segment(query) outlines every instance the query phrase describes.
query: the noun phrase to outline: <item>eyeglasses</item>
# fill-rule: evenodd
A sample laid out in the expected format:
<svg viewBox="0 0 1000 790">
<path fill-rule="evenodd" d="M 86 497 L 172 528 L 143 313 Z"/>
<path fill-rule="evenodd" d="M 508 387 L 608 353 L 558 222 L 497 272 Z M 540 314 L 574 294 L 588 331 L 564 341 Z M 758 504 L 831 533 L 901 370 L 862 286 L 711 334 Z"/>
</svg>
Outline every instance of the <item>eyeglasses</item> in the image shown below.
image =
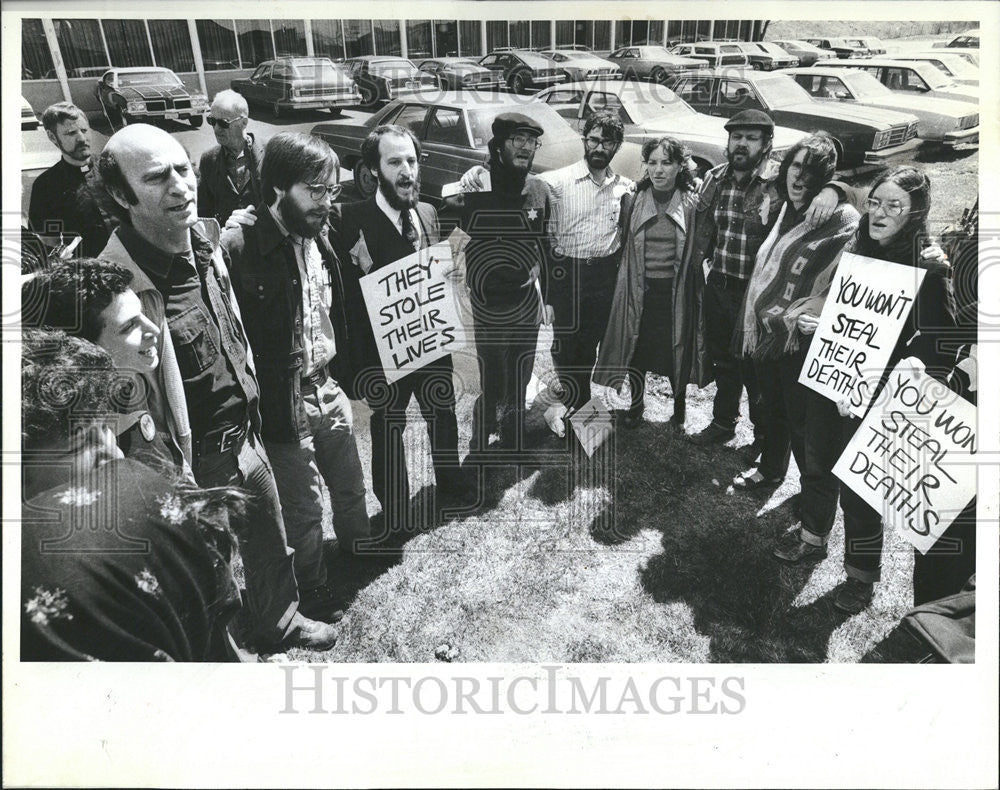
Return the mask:
<svg viewBox="0 0 1000 790">
<path fill-rule="evenodd" d="M 320 202 L 326 194 L 332 202 L 341 191 L 342 185 L 338 183 L 333 185 L 321 184 L 305 184 L 306 188 L 311 198 L 316 202 Z"/>
<path fill-rule="evenodd" d="M 514 134 L 509 139 L 516 148 L 527 148 L 532 150 L 536 150 L 541 147 L 542 143 L 538 138 L 532 135 L 522 134 Z"/>
<path fill-rule="evenodd" d="M 903 214 L 904 210 L 903 206 L 900 202 L 896 201 L 886 203 L 874 198 L 867 198 L 864 202 L 864 206 L 869 213 L 873 213 L 880 208 L 886 216 L 893 217 L 899 216 Z"/>
<path fill-rule="evenodd" d="M 209 115 L 206 120 L 209 125 L 213 127 L 217 126 L 224 130 L 229 129 L 232 124 L 240 120 L 246 119 L 248 116 L 242 116 L 229 120 L 217 118 Z"/>
<path fill-rule="evenodd" d="M 599 147 L 605 150 L 610 150 L 616 147 L 619 143 L 615 140 L 598 138 L 587 136 L 584 140 L 587 147 L 591 149 L 595 149 Z"/>
</svg>

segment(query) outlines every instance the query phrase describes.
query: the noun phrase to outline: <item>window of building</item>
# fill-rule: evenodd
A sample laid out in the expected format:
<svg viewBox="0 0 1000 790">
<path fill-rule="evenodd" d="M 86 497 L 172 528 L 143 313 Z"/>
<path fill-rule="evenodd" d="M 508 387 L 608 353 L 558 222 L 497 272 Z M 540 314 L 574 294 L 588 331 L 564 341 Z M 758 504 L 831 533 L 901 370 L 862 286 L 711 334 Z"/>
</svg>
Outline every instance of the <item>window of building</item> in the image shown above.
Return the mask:
<svg viewBox="0 0 1000 790">
<path fill-rule="evenodd" d="M 531 43 L 531 47 L 537 49 L 547 49 L 551 47 L 551 24 L 547 21 L 533 21 L 530 23 Z"/>
<path fill-rule="evenodd" d="M 752 41 L 754 37 L 753 34 L 754 24 L 753 20 L 742 20 L 739 24 L 737 37 L 741 40 L 748 41 Z"/>
<path fill-rule="evenodd" d="M 111 65 L 120 67 L 149 66 L 153 65 L 152 53 L 144 22 L 140 20 L 102 20 L 101 23 L 110 56 Z"/>
<path fill-rule="evenodd" d="M 416 61 L 421 59 L 433 57 L 435 54 L 433 50 L 433 41 L 432 24 L 430 20 L 407 20 L 406 25 L 407 47 L 408 57 Z"/>
<path fill-rule="evenodd" d="M 196 29 L 204 67 L 206 71 L 238 69 L 240 65 L 236 42 L 235 23 L 231 20 L 196 20 Z"/>
<path fill-rule="evenodd" d="M 433 56 L 438 57 L 457 56 L 458 52 L 458 25 L 457 21 L 448 21 L 436 20 L 433 24 Z"/>
<path fill-rule="evenodd" d="M 108 68 L 110 64 L 104 45 L 98 20 L 92 19 L 54 19 L 53 24 L 55 29 L 60 51 L 69 77 L 99 77 L 102 69 Z"/>
<path fill-rule="evenodd" d="M 594 30 L 594 22 L 577 20 L 575 23 L 574 40 L 574 44 L 582 45 L 593 48 Z"/>
<path fill-rule="evenodd" d="M 508 33 L 508 26 L 506 21 L 488 21 L 486 25 L 487 41 L 487 51 L 490 52 L 499 47 L 505 47 L 509 46 Z"/>
<path fill-rule="evenodd" d="M 632 22 L 632 29 L 631 33 L 632 37 L 631 43 L 635 45 L 645 45 L 649 43 L 649 25 L 648 21 L 642 20 L 636 20 Z"/>
<path fill-rule="evenodd" d="M 664 21 L 650 21 L 649 23 L 648 44 L 658 45 L 663 43 L 665 26 Z"/>
<path fill-rule="evenodd" d="M 611 22 L 608 20 L 599 20 L 594 22 L 594 41 L 593 46 L 594 50 L 600 51 L 609 50 L 611 46 L 611 42 L 610 38 L 611 32 Z"/>
<path fill-rule="evenodd" d="M 683 36 L 683 22 L 679 20 L 674 21 L 668 21 L 666 27 L 667 43 L 668 47 L 680 43 L 684 41 Z"/>
<path fill-rule="evenodd" d="M 560 48 L 570 44 L 575 43 L 575 26 L 573 21 L 567 20 L 560 20 L 556 22 L 556 48 Z"/>
<path fill-rule="evenodd" d="M 373 20 L 375 47 L 375 54 L 401 56 L 402 53 L 399 24 L 398 20 Z"/>
<path fill-rule="evenodd" d="M 313 20 L 311 24 L 314 51 L 315 55 L 328 57 L 335 61 L 344 59 L 345 55 L 344 48 L 344 39 L 340 20 Z"/>
<path fill-rule="evenodd" d="M 343 20 L 344 41 L 347 57 L 350 58 L 374 54 L 374 45 L 371 20 Z"/>
<path fill-rule="evenodd" d="M 303 20 L 296 20 L 287 19 L 283 20 L 272 20 L 273 37 L 275 50 L 278 57 L 289 56 L 305 56 L 307 52 L 305 36 L 305 26 Z"/>
<path fill-rule="evenodd" d="M 21 65 L 21 79 L 39 79 L 55 77 L 54 68 L 49 46 L 40 19 L 23 19 L 21 33 L 22 54 Z"/>
<path fill-rule="evenodd" d="M 242 68 L 254 68 L 262 62 L 274 58 L 274 47 L 269 20 L 263 19 L 259 20 L 236 20 L 236 30 L 239 53 Z"/>
<path fill-rule="evenodd" d="M 476 20 L 464 20 L 459 22 L 459 53 L 461 56 L 474 55 L 480 55 L 484 54 L 482 49 L 481 30 L 480 22 Z"/>
<path fill-rule="evenodd" d="M 187 22 L 183 20 L 147 20 L 156 65 L 168 68 L 176 72 L 182 73 L 196 71 L 190 35 Z"/>
<path fill-rule="evenodd" d="M 530 21 L 509 22 L 509 45 L 514 48 L 525 49 L 530 48 Z"/>
<path fill-rule="evenodd" d="M 631 44 L 631 21 L 617 21 L 615 24 L 615 40 L 617 46 L 625 46 Z"/>
</svg>

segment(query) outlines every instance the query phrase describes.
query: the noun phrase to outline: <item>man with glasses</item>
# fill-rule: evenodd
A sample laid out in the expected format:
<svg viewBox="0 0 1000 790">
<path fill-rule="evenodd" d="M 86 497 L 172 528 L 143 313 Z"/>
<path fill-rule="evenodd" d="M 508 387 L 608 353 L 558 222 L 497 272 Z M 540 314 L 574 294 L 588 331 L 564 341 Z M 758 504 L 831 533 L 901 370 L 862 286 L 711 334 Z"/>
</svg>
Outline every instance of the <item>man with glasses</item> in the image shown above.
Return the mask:
<svg viewBox="0 0 1000 790">
<path fill-rule="evenodd" d="M 338 158 L 325 142 L 311 135 L 285 132 L 272 137 L 265 148 L 261 176 L 264 204 L 253 226 L 239 225 L 226 231 L 221 242 L 254 355 L 261 388 L 262 436 L 273 467 L 289 544 L 295 551 L 294 562 L 300 593 L 299 612 L 320 621 L 333 617 L 336 597 L 328 585 L 323 549 L 323 482 L 330 491 L 334 528 L 341 550 L 353 554 L 357 542 L 370 536 L 363 475 L 355 440 L 350 401 L 340 385 L 349 344 L 338 260 L 328 240 L 328 220 L 332 203 L 340 191 Z"/>
<path fill-rule="evenodd" d="M 202 155 L 199 166 L 198 209 L 199 217 L 214 217 L 223 228 L 234 210 L 260 206 L 261 196 L 260 169 L 264 148 L 247 129 L 248 121 L 248 106 L 244 97 L 232 90 L 223 90 L 216 95 L 210 108 L 207 119 L 219 144 Z"/>
</svg>

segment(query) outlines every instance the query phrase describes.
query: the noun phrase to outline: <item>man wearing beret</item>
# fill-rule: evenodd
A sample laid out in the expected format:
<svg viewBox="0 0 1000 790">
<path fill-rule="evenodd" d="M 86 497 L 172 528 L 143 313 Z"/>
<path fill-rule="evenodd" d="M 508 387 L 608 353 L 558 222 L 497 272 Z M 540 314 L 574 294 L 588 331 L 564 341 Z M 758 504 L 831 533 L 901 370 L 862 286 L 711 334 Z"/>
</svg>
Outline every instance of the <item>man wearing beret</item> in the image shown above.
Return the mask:
<svg viewBox="0 0 1000 790">
<path fill-rule="evenodd" d="M 491 191 L 465 194 L 460 228 L 471 237 L 465 250 L 467 278 L 471 301 L 482 392 L 474 406 L 472 449 L 487 450 L 491 434 L 498 434 L 497 448 L 516 449 L 523 447 L 523 417 L 527 386 L 531 376 L 539 327 L 546 292 L 549 249 L 545 233 L 551 210 L 550 190 L 544 182 L 529 172 L 544 131 L 536 121 L 520 112 L 498 114 L 492 125 L 493 138 L 488 142 Z"/>
<path fill-rule="evenodd" d="M 764 412 L 752 366 L 734 355 L 730 348 L 737 317 L 761 245 L 771 230 L 782 204 L 774 183 L 778 173 L 778 163 L 770 159 L 774 124 L 770 116 L 760 110 L 748 109 L 735 114 L 724 126 L 728 133 L 727 162 L 709 171 L 700 189 L 693 228 L 689 229 L 683 257 L 684 266 L 702 265 L 707 271 L 699 322 L 699 342 L 704 342 L 717 387 L 711 424 L 690 439 L 697 444 L 706 445 L 725 442 L 734 437 L 742 389 L 746 387 L 751 420 L 755 428 L 755 440 L 746 453 L 751 464 L 762 453 Z M 806 220 L 820 224 L 836 207 L 838 200 L 835 190 L 827 188 L 812 202 Z"/>
</svg>

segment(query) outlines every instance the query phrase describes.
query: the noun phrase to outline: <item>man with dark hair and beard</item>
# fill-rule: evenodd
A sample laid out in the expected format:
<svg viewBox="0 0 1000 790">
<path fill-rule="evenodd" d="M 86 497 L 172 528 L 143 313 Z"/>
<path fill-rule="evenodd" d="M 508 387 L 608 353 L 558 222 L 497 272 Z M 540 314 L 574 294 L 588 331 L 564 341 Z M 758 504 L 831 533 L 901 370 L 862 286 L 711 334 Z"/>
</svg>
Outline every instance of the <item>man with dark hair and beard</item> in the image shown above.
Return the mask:
<svg viewBox="0 0 1000 790">
<path fill-rule="evenodd" d="M 742 390 L 746 386 L 751 420 L 755 427 L 755 439 L 745 452 L 747 463 L 755 462 L 763 450 L 764 415 L 757 384 L 751 363 L 737 359 L 731 346 L 737 319 L 759 248 L 769 233 L 783 205 L 774 184 L 778 174 L 778 163 L 770 159 L 774 123 L 770 116 L 760 110 L 744 110 L 733 116 L 724 126 L 729 133 L 727 162 L 709 171 L 700 189 L 693 227 L 688 230 L 683 258 L 684 266 L 700 265 L 708 268 L 702 299 L 699 332 L 712 365 L 717 389 L 714 402 L 712 423 L 690 438 L 695 444 L 706 445 L 725 442 L 734 437 Z M 827 219 L 839 202 L 835 189 L 824 188 L 810 206 L 805 221 L 817 226 Z"/>
<path fill-rule="evenodd" d="M 295 550 L 293 560 L 300 593 L 299 612 L 322 621 L 334 617 L 335 597 L 328 584 L 323 551 L 323 514 L 322 481 L 330 491 L 334 529 L 343 552 L 355 553 L 358 541 L 370 536 L 364 482 L 353 429 L 351 404 L 339 381 L 348 379 L 347 354 L 350 343 L 343 306 L 344 296 L 337 258 L 328 239 L 329 208 L 340 191 L 338 157 L 323 140 L 306 134 L 284 132 L 271 137 L 264 151 L 260 185 L 265 205 L 253 226 L 239 225 L 224 232 L 222 245 L 258 371 L 261 393 L 262 437 L 272 464 L 289 545 Z"/>
<path fill-rule="evenodd" d="M 403 436 L 410 397 L 415 396 L 427 425 L 439 500 L 455 503 L 468 494 L 459 466 L 452 362 L 450 356 L 438 359 L 389 384 L 385 377 L 359 283 L 361 277 L 440 241 L 437 211 L 429 204 L 420 202 L 419 142 L 408 129 L 395 125 L 379 125 L 364 140 L 361 151 L 364 164 L 378 180 L 377 194 L 365 201 L 339 206 L 340 217 L 332 222 L 339 232 L 339 247 L 348 293 L 346 303 L 352 337 L 363 355 L 356 373 L 355 394 L 365 399 L 371 408 L 372 472 L 373 487 L 383 509 L 387 529 L 401 529 L 409 501 L 409 487 Z"/>
<path fill-rule="evenodd" d="M 513 111 L 496 116 L 492 126 L 493 136 L 488 145 L 492 191 L 463 194 L 461 228 L 471 237 L 466 248 L 466 279 L 470 294 L 482 391 L 475 405 L 471 449 L 487 450 L 490 434 L 498 434 L 497 448 L 520 449 L 523 445 L 523 421 L 526 392 L 532 371 L 542 306 L 545 302 L 550 247 L 545 234 L 551 211 L 551 194 L 546 183 L 529 172 L 544 130 L 530 117 Z"/>
</svg>

